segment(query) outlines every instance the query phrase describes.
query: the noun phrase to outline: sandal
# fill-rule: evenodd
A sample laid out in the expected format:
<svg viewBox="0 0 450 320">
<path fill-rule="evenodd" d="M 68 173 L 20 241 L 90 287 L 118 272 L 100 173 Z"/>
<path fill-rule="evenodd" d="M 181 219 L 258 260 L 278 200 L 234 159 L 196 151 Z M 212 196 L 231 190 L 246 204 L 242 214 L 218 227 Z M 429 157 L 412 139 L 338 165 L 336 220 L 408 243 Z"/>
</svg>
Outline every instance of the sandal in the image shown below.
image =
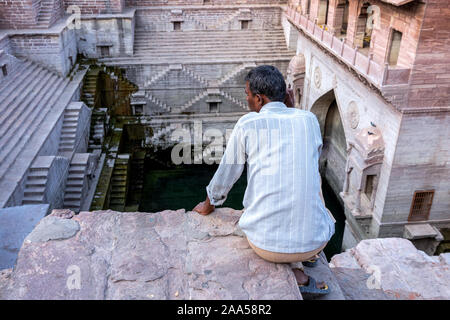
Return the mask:
<svg viewBox="0 0 450 320">
<path fill-rule="evenodd" d="M 317 254 L 316 257 L 303 262 L 302 263 L 304 266 L 309 267 L 314 267 L 316 266 L 319 259 L 319 257 Z"/>
<path fill-rule="evenodd" d="M 315 267 L 317 265 L 318 259 L 312 259 L 308 260 L 301 263 L 306 267 Z"/>
<path fill-rule="evenodd" d="M 299 289 L 302 294 L 306 294 L 311 297 L 320 296 L 328 294 L 330 291 L 329 287 L 325 284 L 325 288 L 321 289 L 316 287 L 316 281 L 313 277 L 309 276 L 309 281 L 308 285 L 298 285 Z"/>
</svg>

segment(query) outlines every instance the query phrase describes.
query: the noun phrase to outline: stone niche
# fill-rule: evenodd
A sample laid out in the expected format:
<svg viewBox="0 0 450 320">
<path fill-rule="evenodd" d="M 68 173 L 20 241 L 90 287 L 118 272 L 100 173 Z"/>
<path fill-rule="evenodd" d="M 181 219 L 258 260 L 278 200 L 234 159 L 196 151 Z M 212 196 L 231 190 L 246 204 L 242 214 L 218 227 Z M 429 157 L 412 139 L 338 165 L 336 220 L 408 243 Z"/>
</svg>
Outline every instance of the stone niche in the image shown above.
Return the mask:
<svg viewBox="0 0 450 320">
<path fill-rule="evenodd" d="M 351 212 L 354 217 L 362 222 L 365 220 L 370 220 L 372 216 L 381 167 L 383 162 L 385 146 L 381 131 L 375 125 L 361 129 L 355 136 L 355 142 L 349 142 L 348 154 L 346 166 L 346 173 L 343 190 L 341 196 L 346 206 Z"/>
<path fill-rule="evenodd" d="M 303 91 L 305 74 L 305 58 L 303 54 L 298 54 L 292 58 L 289 64 L 287 71 L 287 84 L 288 88 L 293 90 L 295 99 L 295 107 L 300 107 L 301 99 L 303 95 Z"/>
</svg>

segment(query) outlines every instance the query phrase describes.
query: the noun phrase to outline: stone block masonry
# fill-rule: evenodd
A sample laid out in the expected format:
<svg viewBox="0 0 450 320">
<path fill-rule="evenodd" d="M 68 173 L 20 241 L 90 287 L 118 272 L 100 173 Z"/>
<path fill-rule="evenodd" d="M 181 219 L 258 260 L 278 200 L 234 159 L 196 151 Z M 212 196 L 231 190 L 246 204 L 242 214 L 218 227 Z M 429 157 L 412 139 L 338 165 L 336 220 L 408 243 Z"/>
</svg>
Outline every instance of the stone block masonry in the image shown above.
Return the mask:
<svg viewBox="0 0 450 320">
<path fill-rule="evenodd" d="M 94 14 L 115 13 L 121 13 L 124 8 L 124 0 L 108 0 L 110 1 L 102 0 L 64 0 L 64 4 L 66 9 L 70 6 L 74 5 L 80 8 L 82 14 Z"/>
<path fill-rule="evenodd" d="M 449 14 L 448 1 L 429 0 L 426 5 L 424 18 L 419 38 L 416 55 L 411 75 L 408 99 L 408 108 L 448 107 L 450 106 L 450 55 L 449 57 L 450 46 Z"/>
<path fill-rule="evenodd" d="M 31 28 L 36 25 L 38 13 L 40 5 L 40 0 L 17 0 L 13 1 L 9 0 L 0 0 L 0 12 L 2 13 L 0 16 L 0 29 L 20 29 Z"/>
</svg>

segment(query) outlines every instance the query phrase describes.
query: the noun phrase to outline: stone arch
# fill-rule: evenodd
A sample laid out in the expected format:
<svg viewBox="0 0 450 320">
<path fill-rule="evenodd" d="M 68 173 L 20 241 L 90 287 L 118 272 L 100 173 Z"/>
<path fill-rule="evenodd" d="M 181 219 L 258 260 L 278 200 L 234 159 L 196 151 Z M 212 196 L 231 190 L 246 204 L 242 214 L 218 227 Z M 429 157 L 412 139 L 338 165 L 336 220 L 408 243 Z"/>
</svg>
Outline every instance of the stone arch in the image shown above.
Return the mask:
<svg viewBox="0 0 450 320">
<path fill-rule="evenodd" d="M 335 95 L 334 90 L 330 90 L 315 101 L 310 110 L 313 113 L 317 116 L 320 126 L 323 142 L 322 153 L 319 160 L 321 173 L 326 179 L 336 195 L 339 195 L 343 188 L 346 175 L 345 171 L 347 160 L 347 150 L 348 142 L 343 118 L 343 114 Z"/>
</svg>

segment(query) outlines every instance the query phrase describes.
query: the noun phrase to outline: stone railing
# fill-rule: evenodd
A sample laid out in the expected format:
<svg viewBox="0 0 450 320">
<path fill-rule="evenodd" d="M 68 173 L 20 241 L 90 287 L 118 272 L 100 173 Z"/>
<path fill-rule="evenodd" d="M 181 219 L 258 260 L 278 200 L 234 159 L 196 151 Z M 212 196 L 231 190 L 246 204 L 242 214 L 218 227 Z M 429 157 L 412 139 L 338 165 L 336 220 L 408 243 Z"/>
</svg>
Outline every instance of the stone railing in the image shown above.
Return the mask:
<svg viewBox="0 0 450 320">
<path fill-rule="evenodd" d="M 381 65 L 372 60 L 373 56 L 371 53 L 367 56 L 358 51 L 358 47 L 354 48 L 350 46 L 330 32 L 321 27 L 307 17 L 289 7 L 286 12 L 286 16 L 291 23 L 300 29 L 309 36 L 318 42 L 329 51 L 339 58 L 372 83 L 379 88 L 388 85 L 408 84 L 411 69 L 389 68 L 388 64 Z"/>
</svg>

